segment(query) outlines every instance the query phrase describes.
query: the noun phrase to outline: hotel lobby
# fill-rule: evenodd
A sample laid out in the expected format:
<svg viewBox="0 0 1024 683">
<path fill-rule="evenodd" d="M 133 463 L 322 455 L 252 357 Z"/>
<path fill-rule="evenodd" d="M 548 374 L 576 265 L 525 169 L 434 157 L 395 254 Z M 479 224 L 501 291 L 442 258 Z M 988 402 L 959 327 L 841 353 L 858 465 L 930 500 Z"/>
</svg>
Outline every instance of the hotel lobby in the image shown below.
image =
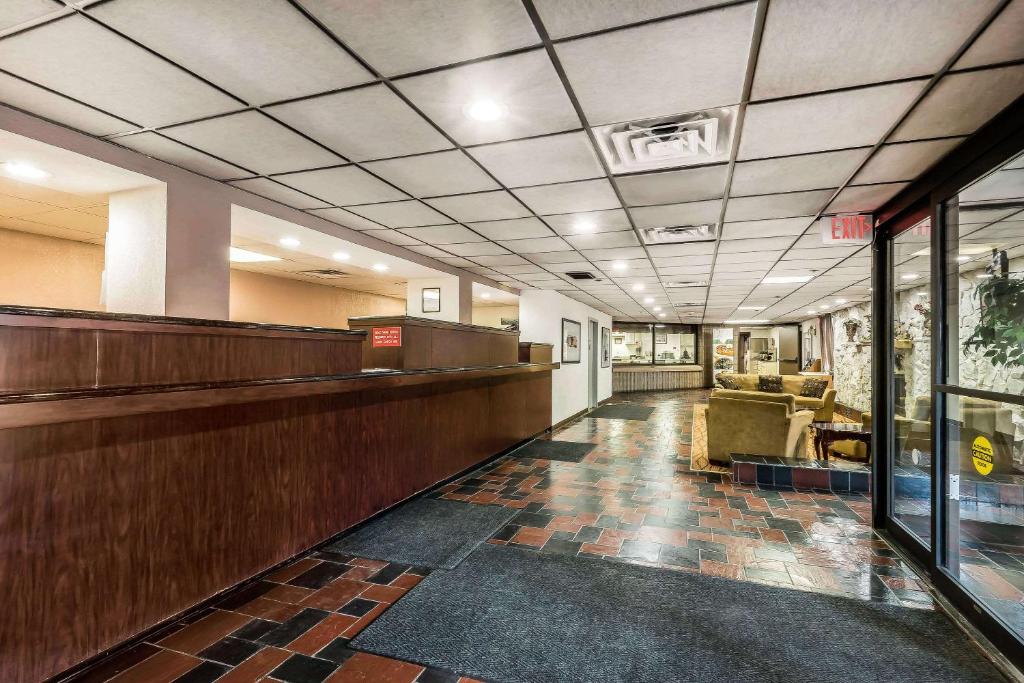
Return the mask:
<svg viewBox="0 0 1024 683">
<path fill-rule="evenodd" d="M 773 681 L 1024 681 L 1024 0 L 217 0 L 7 0 L 0 4 L 0 567 L 8 597 L 0 621 L 0 681 L 69 683 Z"/>
</svg>

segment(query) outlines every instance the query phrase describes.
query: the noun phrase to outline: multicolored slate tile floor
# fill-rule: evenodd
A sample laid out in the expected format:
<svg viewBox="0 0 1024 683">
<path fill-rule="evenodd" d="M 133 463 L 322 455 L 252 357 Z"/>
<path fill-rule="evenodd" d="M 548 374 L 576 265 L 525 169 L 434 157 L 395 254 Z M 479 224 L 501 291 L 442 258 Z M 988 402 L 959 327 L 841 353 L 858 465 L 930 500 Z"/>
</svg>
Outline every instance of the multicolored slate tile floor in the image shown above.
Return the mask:
<svg viewBox="0 0 1024 683">
<path fill-rule="evenodd" d="M 555 432 L 554 439 L 595 444 L 580 463 L 503 457 L 430 495 L 475 504 L 508 506 L 522 511 L 487 542 L 514 545 L 544 553 L 577 554 L 764 583 L 933 610 L 931 598 L 913 572 L 869 526 L 870 502 L 866 497 L 810 490 L 765 490 L 731 484 L 727 475 L 689 470 L 693 405 L 707 400 L 706 390 L 633 394 L 614 399 L 643 403 L 656 409 L 648 421 L 582 418 Z M 424 569 L 324 552 L 313 552 L 240 589 L 214 606 L 169 627 L 126 652 L 118 653 L 74 680 L 94 683 L 110 680 L 120 683 L 285 681 L 291 683 L 329 681 L 470 682 L 459 674 L 353 651 L 347 642 L 430 572 Z"/>
</svg>

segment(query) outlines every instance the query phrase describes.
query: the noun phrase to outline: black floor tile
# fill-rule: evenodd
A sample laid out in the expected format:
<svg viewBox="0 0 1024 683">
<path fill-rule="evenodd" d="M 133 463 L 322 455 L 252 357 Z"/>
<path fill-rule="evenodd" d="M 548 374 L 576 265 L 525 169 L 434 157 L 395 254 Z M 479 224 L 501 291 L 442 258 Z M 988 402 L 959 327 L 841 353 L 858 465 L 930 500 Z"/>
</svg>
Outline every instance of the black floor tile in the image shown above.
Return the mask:
<svg viewBox="0 0 1024 683">
<path fill-rule="evenodd" d="M 352 568 L 346 565 L 332 562 L 322 562 L 287 582 L 288 584 L 311 589 L 320 589 Z"/>
<path fill-rule="evenodd" d="M 219 678 L 229 671 L 230 667 L 212 662 L 207 662 L 202 663 L 185 674 L 175 679 L 174 683 L 209 683 Z"/>
<path fill-rule="evenodd" d="M 368 582 L 381 585 L 387 585 L 403 574 L 409 566 L 396 563 L 392 563 L 383 568 L 366 580 Z"/>
<path fill-rule="evenodd" d="M 259 650 L 263 646 L 253 642 L 229 636 L 198 653 L 200 657 L 229 665 L 236 666 Z"/>
<path fill-rule="evenodd" d="M 271 672 L 271 677 L 287 683 L 320 683 L 338 668 L 338 664 L 328 660 L 310 657 L 303 655 L 295 654 Z"/>
<path fill-rule="evenodd" d="M 338 610 L 339 613 L 359 617 L 363 616 L 368 613 L 380 603 L 360 598 L 354 598 Z"/>
<path fill-rule="evenodd" d="M 307 631 L 325 618 L 329 613 L 325 611 L 314 609 L 304 609 L 303 611 L 283 623 L 260 638 L 259 642 L 280 647 L 286 645 Z"/>
<path fill-rule="evenodd" d="M 350 640 L 338 637 L 315 654 L 316 658 L 328 660 L 340 665 L 356 654 L 356 651 L 348 647 Z"/>
<path fill-rule="evenodd" d="M 257 641 L 273 629 L 277 628 L 280 624 L 276 622 L 256 618 L 230 635 L 231 637 L 253 641 Z"/>
</svg>

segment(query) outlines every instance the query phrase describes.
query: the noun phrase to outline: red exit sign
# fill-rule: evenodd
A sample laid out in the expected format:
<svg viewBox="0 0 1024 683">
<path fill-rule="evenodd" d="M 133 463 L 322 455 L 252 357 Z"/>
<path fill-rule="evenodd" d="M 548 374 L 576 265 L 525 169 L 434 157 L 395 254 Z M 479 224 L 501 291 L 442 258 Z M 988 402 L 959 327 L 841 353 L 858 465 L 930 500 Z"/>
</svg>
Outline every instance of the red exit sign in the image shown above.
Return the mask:
<svg viewBox="0 0 1024 683">
<path fill-rule="evenodd" d="M 845 215 L 825 216 L 819 219 L 819 223 L 823 244 L 830 245 L 870 244 L 873 230 L 873 216 L 869 214 L 849 214 Z"/>
<path fill-rule="evenodd" d="M 384 347 L 402 347 L 402 329 L 399 325 L 392 327 L 377 327 L 371 328 L 371 345 L 373 348 Z"/>
</svg>

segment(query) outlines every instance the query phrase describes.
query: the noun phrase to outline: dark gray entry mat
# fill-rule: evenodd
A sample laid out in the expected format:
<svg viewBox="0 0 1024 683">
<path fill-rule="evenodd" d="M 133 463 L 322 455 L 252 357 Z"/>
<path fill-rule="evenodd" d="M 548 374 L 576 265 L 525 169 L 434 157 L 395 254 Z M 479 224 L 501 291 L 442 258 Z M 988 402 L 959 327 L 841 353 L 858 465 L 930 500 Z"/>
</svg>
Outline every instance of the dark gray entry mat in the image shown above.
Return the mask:
<svg viewBox="0 0 1024 683">
<path fill-rule="evenodd" d="M 360 528 L 353 533 L 324 549 L 366 558 L 434 568 L 451 569 L 464 559 L 478 545 L 486 540 L 520 511 L 489 505 L 479 505 L 454 501 L 420 498 L 394 510 Z"/>
<path fill-rule="evenodd" d="M 516 458 L 542 459 L 556 461 L 578 463 L 582 461 L 584 457 L 597 446 L 591 443 L 550 440 L 535 440 L 516 450 L 512 455 Z"/>
<path fill-rule="evenodd" d="M 484 544 L 453 571 L 433 573 L 351 641 L 357 649 L 496 681 L 710 681 L 736 683 L 812 681 L 816 683 L 960 681 L 973 683 L 1005 681 L 960 631 L 941 613 L 596 559 L 552 555 Z"/>
<path fill-rule="evenodd" d="M 646 406 L 634 403 L 621 403 L 619 404 L 607 404 L 600 406 L 586 415 L 586 417 L 595 418 L 619 419 L 634 420 L 647 420 L 654 411 L 653 407 Z"/>
</svg>

